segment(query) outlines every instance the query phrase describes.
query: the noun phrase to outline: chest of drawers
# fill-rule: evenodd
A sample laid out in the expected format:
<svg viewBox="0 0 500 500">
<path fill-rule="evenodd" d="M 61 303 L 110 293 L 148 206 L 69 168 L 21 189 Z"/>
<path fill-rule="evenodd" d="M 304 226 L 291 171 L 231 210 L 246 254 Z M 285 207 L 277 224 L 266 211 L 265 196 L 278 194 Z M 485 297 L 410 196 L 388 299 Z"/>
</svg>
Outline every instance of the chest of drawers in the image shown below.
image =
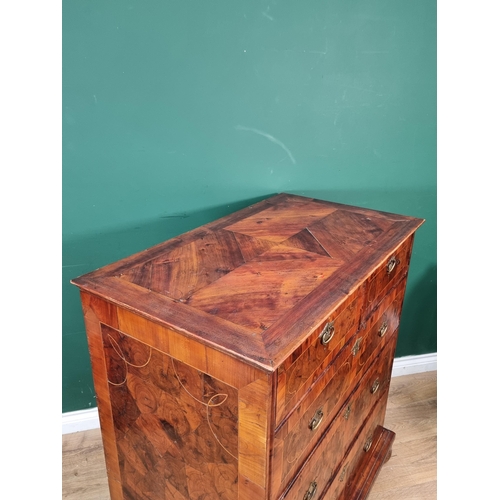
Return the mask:
<svg viewBox="0 0 500 500">
<path fill-rule="evenodd" d="M 80 291 L 94 379 L 111 499 L 116 500 L 324 500 L 365 498 L 382 464 L 388 459 L 395 434 L 383 427 L 390 378 L 414 235 L 424 220 L 286 194 L 281 194 L 73 280 Z"/>
</svg>

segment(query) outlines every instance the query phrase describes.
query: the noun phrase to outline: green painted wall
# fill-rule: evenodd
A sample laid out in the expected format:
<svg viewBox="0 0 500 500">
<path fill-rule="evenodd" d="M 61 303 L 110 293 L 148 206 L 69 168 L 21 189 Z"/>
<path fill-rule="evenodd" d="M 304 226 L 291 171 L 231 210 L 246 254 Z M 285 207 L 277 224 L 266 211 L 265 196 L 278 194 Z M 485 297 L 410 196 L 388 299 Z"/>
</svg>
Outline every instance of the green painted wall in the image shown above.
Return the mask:
<svg viewBox="0 0 500 500">
<path fill-rule="evenodd" d="M 403 1 L 399 0 L 149 0 L 63 0 L 63 412 L 96 406 L 78 290 L 68 280 L 281 191 L 425 218 L 427 222 L 417 233 L 396 356 L 436 352 L 436 0 Z"/>
</svg>

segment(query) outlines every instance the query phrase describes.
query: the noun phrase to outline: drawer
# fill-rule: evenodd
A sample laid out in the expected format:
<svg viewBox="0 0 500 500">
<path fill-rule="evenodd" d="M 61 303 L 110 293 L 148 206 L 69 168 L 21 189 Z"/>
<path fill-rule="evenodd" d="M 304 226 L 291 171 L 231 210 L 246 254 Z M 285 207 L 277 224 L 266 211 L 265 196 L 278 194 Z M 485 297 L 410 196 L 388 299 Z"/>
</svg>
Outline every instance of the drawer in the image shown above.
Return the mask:
<svg viewBox="0 0 500 500">
<path fill-rule="evenodd" d="M 347 440 L 341 429 L 336 432 L 326 432 L 323 437 L 295 477 L 293 481 L 278 500 L 314 500 L 322 498 L 327 491 L 329 500 L 337 498 L 330 493 L 335 493 L 335 482 L 337 482 L 339 492 L 342 490 L 347 478 L 355 469 L 364 452 L 365 446 L 373 435 L 378 426 L 383 424 L 388 394 L 388 388 L 381 394 L 372 410 L 363 423 L 360 429 L 351 429 L 349 436 L 351 441 L 344 445 Z"/>
<path fill-rule="evenodd" d="M 406 284 L 405 278 L 394 288 L 384 298 L 373 312 L 366 320 L 362 322 L 359 330 L 356 335 L 355 340 L 358 344 L 353 346 L 354 351 L 358 350 L 359 354 L 357 358 L 357 371 L 362 370 L 365 365 L 369 365 L 377 354 L 389 341 L 394 332 L 398 329 L 403 302 Z"/>
<path fill-rule="evenodd" d="M 403 300 L 406 286 L 406 277 L 393 288 L 389 292 L 366 319 L 360 323 L 360 331 L 367 331 L 371 332 L 374 328 L 377 332 L 377 335 L 382 338 L 394 331 L 399 324 L 403 304 Z"/>
<path fill-rule="evenodd" d="M 401 280 L 401 278 L 407 275 L 409 266 L 413 243 L 413 235 L 397 248 L 388 258 L 378 265 L 366 281 L 364 285 L 364 295 L 363 318 L 368 317 L 392 287 Z"/>
<path fill-rule="evenodd" d="M 359 328 L 361 308 L 363 300 L 361 288 L 337 309 L 328 315 L 314 331 L 310 337 L 309 344 L 305 343 L 287 360 L 283 363 L 278 372 L 276 412 L 276 424 L 278 428 L 290 412 L 299 404 L 310 388 L 325 369 L 340 352 L 346 343 Z"/>
<path fill-rule="evenodd" d="M 333 458 L 336 463 L 341 459 L 344 451 L 351 440 L 355 432 L 361 425 L 380 395 L 384 394 L 390 383 L 392 364 L 392 358 L 396 345 L 396 338 L 394 335 L 391 343 L 381 352 L 379 362 L 373 363 L 354 389 L 349 386 L 349 392 L 345 391 L 345 395 L 353 391 L 347 402 L 344 393 L 337 395 L 337 386 L 343 383 L 335 381 L 350 378 L 339 372 L 317 398 L 296 424 L 283 438 L 276 436 L 273 454 L 276 482 L 281 476 L 281 485 L 287 484 L 300 465 L 321 438 L 323 432 L 340 433 L 340 440 L 337 447 L 337 453 Z M 350 366 L 349 359 L 341 366 Z M 275 483 L 274 490 L 279 490 Z M 349 352 L 349 348 L 344 351 Z"/>
<path fill-rule="evenodd" d="M 339 468 L 339 472 L 334 478 L 331 484 L 324 493 L 319 500 L 366 500 L 377 477 L 381 467 L 390 459 L 392 452 L 392 447 L 395 437 L 395 433 L 378 425 L 363 446 L 356 446 L 350 451 L 349 455 Z"/>
<path fill-rule="evenodd" d="M 317 496 L 317 500 L 343 500 L 366 499 L 374 480 L 378 474 L 380 466 L 389 459 L 395 434 L 379 425 L 372 426 L 371 430 L 364 435 L 368 437 L 357 440 L 349 450 L 328 484 L 321 494 Z"/>
</svg>

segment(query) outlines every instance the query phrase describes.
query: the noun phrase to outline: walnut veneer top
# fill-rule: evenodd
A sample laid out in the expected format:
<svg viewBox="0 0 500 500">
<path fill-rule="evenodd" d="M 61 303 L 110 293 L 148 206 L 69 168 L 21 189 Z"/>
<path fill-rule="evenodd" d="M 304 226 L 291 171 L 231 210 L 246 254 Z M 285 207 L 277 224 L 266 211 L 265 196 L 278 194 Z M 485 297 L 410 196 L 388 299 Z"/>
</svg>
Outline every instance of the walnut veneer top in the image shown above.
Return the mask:
<svg viewBox="0 0 500 500">
<path fill-rule="evenodd" d="M 331 311 L 359 287 L 376 265 L 388 258 L 393 251 L 423 223 L 422 219 L 392 214 L 287 194 L 279 194 L 240 211 L 73 280 L 73 284 L 150 320 L 168 327 L 269 371 L 273 371 Z"/>
</svg>

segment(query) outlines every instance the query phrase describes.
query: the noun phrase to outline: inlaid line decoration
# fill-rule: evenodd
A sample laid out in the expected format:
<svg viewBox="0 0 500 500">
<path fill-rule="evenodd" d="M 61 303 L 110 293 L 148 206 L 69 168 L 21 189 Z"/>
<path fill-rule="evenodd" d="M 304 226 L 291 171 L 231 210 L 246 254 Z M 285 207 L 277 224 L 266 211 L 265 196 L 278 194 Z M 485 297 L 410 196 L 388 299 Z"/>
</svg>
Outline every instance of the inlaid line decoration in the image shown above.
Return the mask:
<svg viewBox="0 0 500 500">
<path fill-rule="evenodd" d="M 214 407 L 220 406 L 225 403 L 228 397 L 228 394 L 220 393 L 215 394 L 209 399 L 207 403 L 198 399 L 192 394 L 189 391 L 181 381 L 177 373 L 174 362 L 174 358 L 171 358 L 171 362 L 174 373 L 176 378 L 180 385 L 189 396 L 196 401 L 206 407 L 207 421 L 209 427 L 214 437 L 221 447 L 225 451 L 236 460 L 239 459 L 235 456 L 223 445 L 214 431 L 211 424 L 209 408 Z M 218 402 L 213 401 L 220 397 L 222 400 Z"/>
<path fill-rule="evenodd" d="M 129 365 L 135 368 L 142 368 L 148 365 L 151 359 L 152 353 L 152 347 L 150 346 L 149 356 L 147 361 L 141 365 L 136 365 L 132 363 L 126 359 L 121 348 L 114 338 L 110 335 L 107 336 L 113 349 L 116 353 L 125 363 L 125 377 L 123 381 L 119 383 L 115 383 L 107 379 L 108 383 L 114 386 L 121 386 L 125 384 L 127 380 L 128 374 L 128 365 Z"/>
</svg>

